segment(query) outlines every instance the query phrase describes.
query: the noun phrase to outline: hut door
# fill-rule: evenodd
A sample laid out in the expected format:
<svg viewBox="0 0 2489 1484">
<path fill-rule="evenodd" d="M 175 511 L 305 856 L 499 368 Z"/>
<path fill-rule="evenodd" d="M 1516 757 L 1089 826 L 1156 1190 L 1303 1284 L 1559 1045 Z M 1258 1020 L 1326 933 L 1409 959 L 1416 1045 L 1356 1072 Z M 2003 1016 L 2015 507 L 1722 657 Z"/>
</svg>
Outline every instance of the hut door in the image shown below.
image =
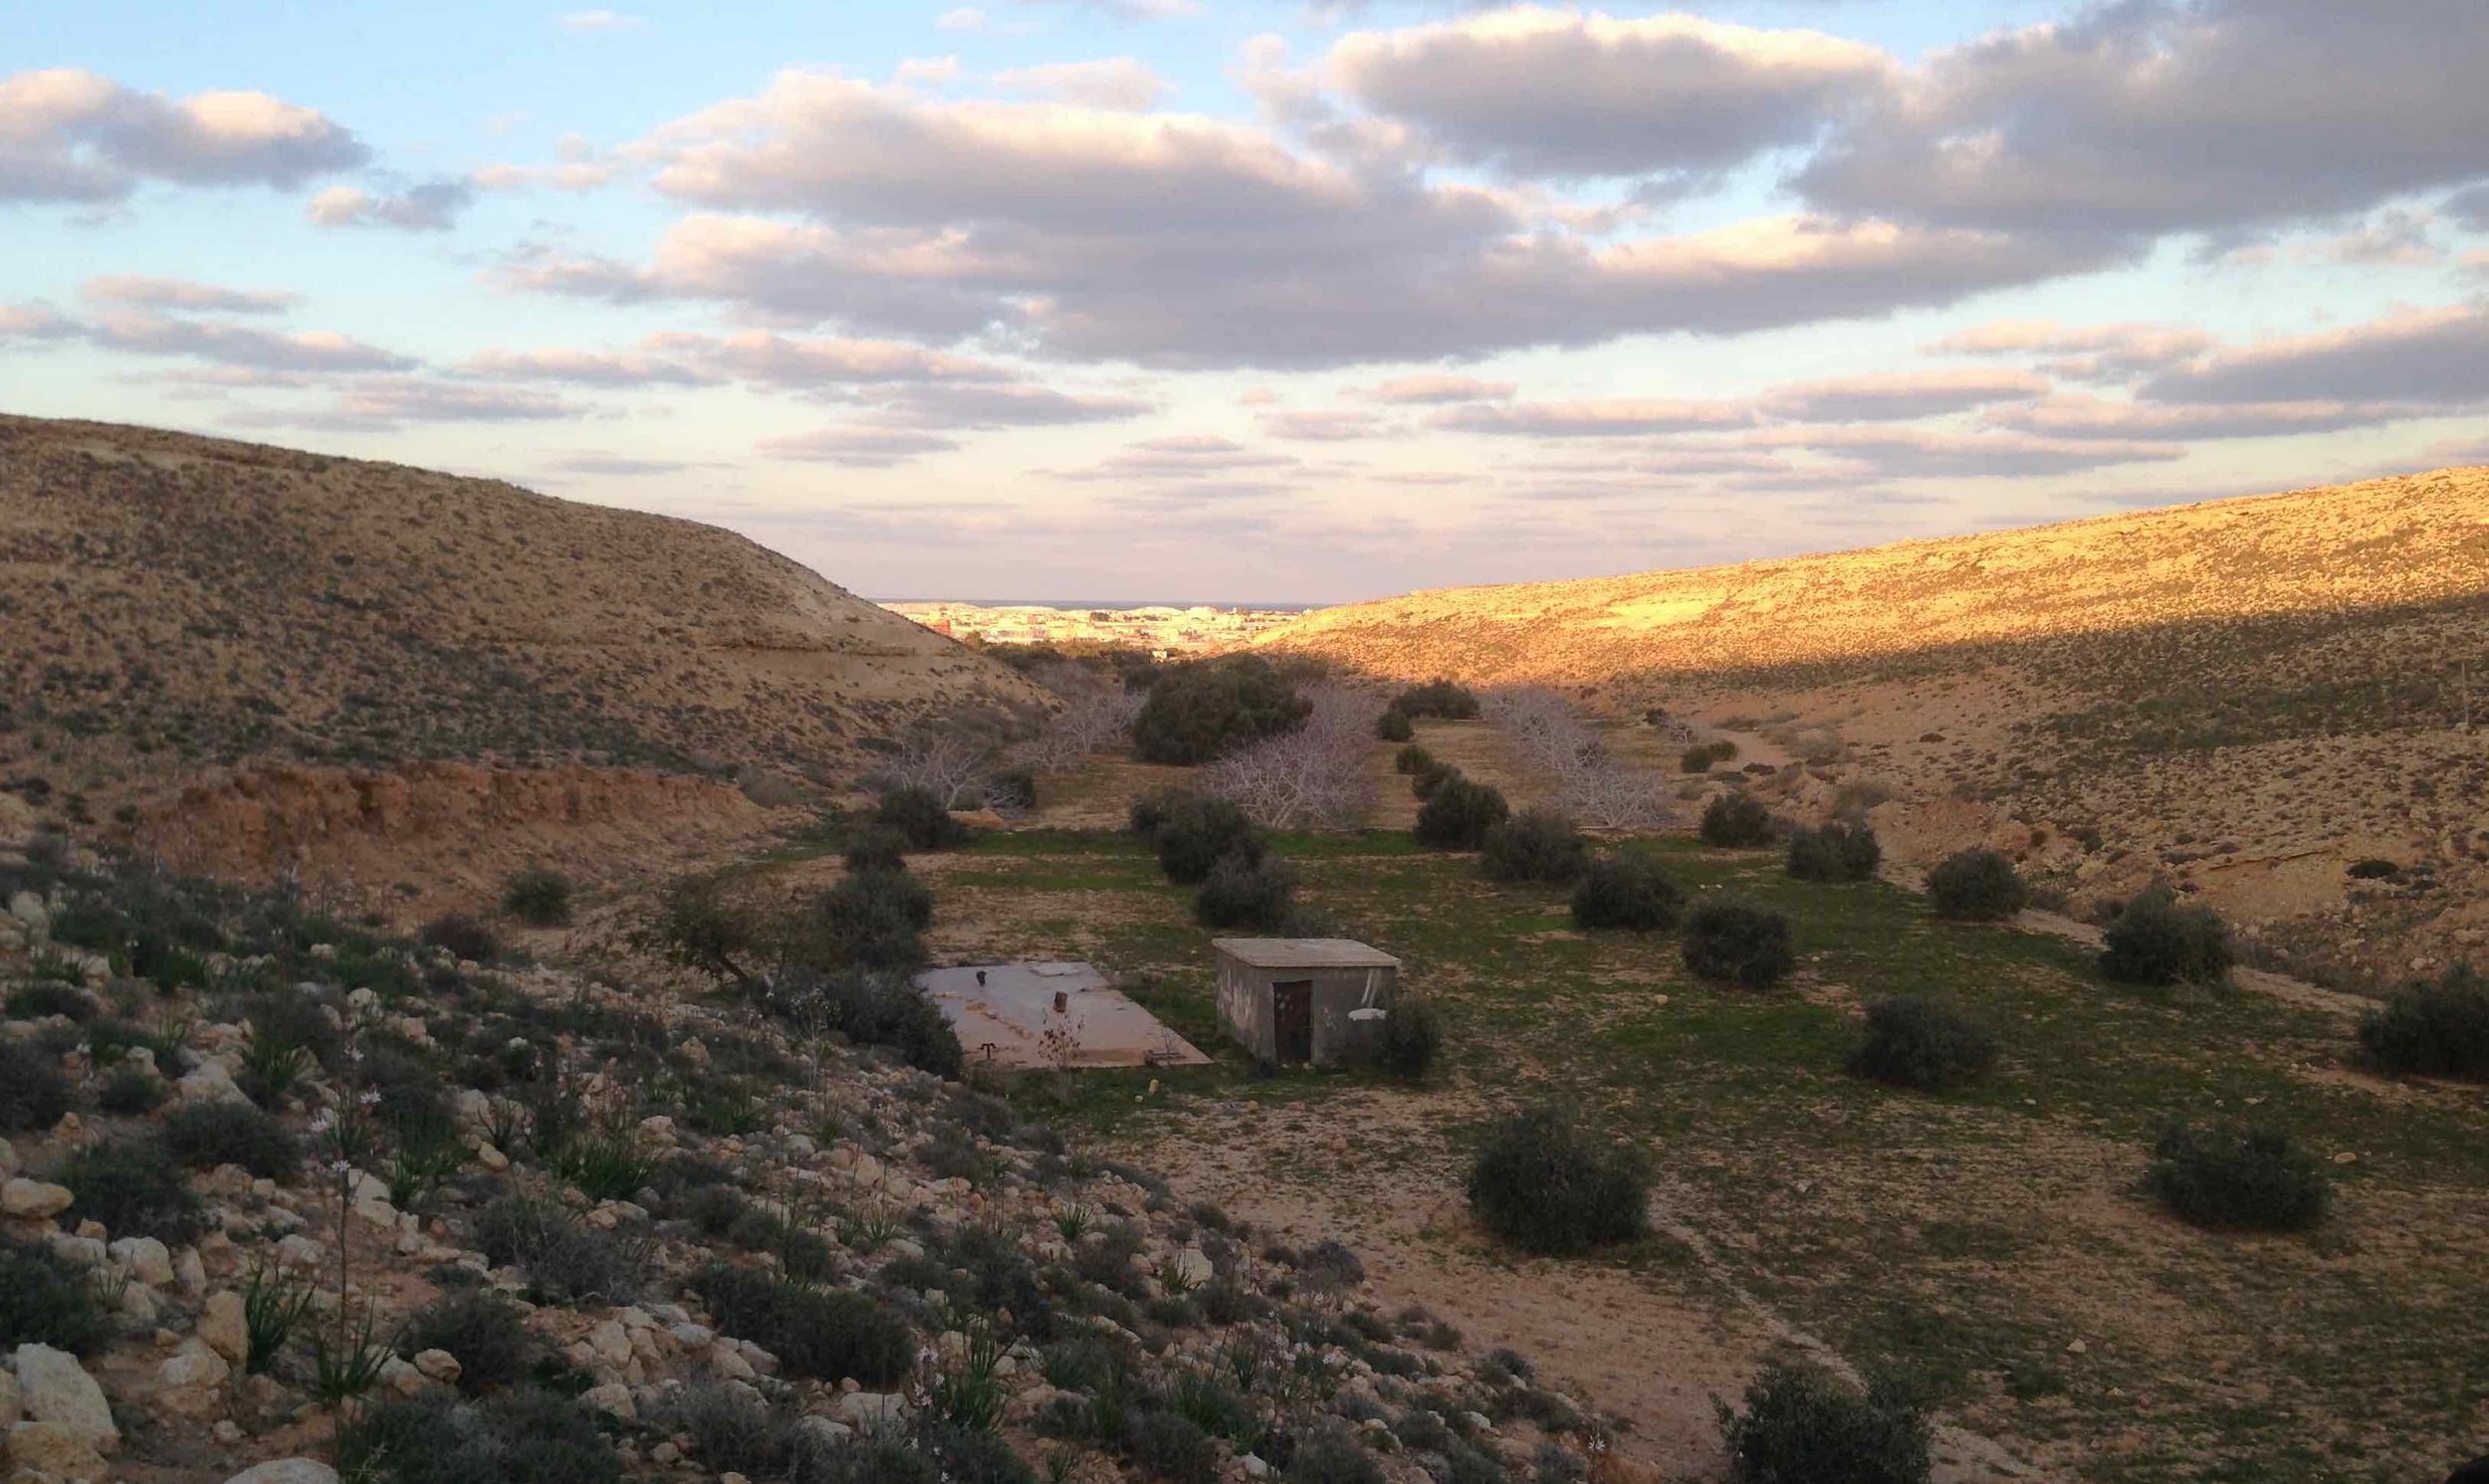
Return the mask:
<svg viewBox="0 0 2489 1484">
<path fill-rule="evenodd" d="M 1309 1062 L 1312 1056 L 1312 980 L 1275 982 L 1272 987 L 1275 1048 L 1277 1061 L 1282 1064 L 1301 1064 Z"/>
</svg>

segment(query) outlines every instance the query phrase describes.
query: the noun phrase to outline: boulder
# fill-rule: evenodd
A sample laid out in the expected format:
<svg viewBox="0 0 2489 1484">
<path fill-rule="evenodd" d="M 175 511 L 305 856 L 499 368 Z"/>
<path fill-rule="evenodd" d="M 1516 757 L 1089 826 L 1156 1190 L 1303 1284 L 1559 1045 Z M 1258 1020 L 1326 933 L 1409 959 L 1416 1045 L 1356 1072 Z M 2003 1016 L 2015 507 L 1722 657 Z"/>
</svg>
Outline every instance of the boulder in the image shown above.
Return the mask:
<svg viewBox="0 0 2489 1484">
<path fill-rule="evenodd" d="M 231 1290 L 220 1290 L 208 1297 L 203 1306 L 197 1329 L 197 1336 L 229 1363 L 236 1365 L 244 1364 L 248 1357 L 248 1335 L 245 1304 L 241 1295 Z"/>
<path fill-rule="evenodd" d="M 74 1199 L 73 1192 L 64 1186 L 23 1177 L 13 1177 L 0 1184 L 0 1215 L 21 1219 L 49 1219 L 68 1209 Z"/>
<path fill-rule="evenodd" d="M 36 1422 L 59 1425 L 97 1452 L 110 1454 L 118 1444 L 119 1434 L 103 1391 L 73 1356 L 41 1344 L 28 1344 L 17 1349 L 13 1363 L 26 1414 Z"/>
<path fill-rule="evenodd" d="M 178 1080 L 176 1091 L 184 1102 L 248 1102 L 247 1098 L 234 1082 L 230 1069 L 217 1057 L 203 1057 L 198 1066 Z"/>
<path fill-rule="evenodd" d="M 291 1458 L 263 1462 L 227 1480 L 225 1484 L 339 1484 L 339 1477 L 335 1469 L 324 1463 L 308 1458 Z"/>
<path fill-rule="evenodd" d="M 420 1351 L 411 1360 L 418 1372 L 428 1378 L 446 1384 L 455 1384 L 463 1374 L 463 1366 L 451 1353 L 437 1348 Z"/>
<path fill-rule="evenodd" d="M 109 1478 L 109 1467 L 104 1457 L 72 1429 L 54 1422 L 22 1422 L 10 1428 L 7 1437 L 8 1477 L 12 1480 L 46 1477 L 76 1484 L 102 1484 Z"/>
<path fill-rule="evenodd" d="M 135 1280 L 153 1287 L 168 1286 L 174 1282 L 175 1275 L 170 1251 L 162 1241 L 151 1237 L 125 1237 L 111 1242 L 108 1247 L 110 1257 Z"/>
</svg>

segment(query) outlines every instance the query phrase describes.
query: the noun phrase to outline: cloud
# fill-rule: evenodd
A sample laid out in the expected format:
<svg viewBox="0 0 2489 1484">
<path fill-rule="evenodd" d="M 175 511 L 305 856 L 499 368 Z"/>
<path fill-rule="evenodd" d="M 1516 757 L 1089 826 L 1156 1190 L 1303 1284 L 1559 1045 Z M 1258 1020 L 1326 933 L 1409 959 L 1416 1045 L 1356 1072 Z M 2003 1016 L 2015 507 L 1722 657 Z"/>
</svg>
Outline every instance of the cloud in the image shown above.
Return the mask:
<svg viewBox="0 0 2489 1484">
<path fill-rule="evenodd" d="M 1349 35 L 1334 45 L 1321 69 L 1328 82 L 1369 109 L 1409 123 L 1453 160 L 1532 177 L 1706 175 L 1735 165 L 1764 150 L 1807 142 L 1832 118 L 1890 85 L 1898 66 L 1878 49 L 1813 31 L 1760 30 L 1678 13 L 1631 20 L 1524 6 L 1423 27 Z"/>
<path fill-rule="evenodd" d="M 84 332 L 84 326 L 44 304 L 22 302 L 16 303 L 0 302 L 0 341 L 12 339 L 49 340 L 73 338 Z"/>
<path fill-rule="evenodd" d="M 416 360 L 332 331 L 279 333 L 252 326 L 136 313 L 116 313 L 101 316 L 85 328 L 86 338 L 103 347 L 136 353 L 191 357 L 227 365 L 273 370 L 348 372 L 410 369 Z"/>
<path fill-rule="evenodd" d="M 1079 424 L 1127 420 L 1158 410 L 1156 403 L 1136 398 L 1071 393 L 1031 386 L 927 383 L 900 389 L 885 406 L 892 419 L 916 425 L 961 429 Z"/>
<path fill-rule="evenodd" d="M 591 140 L 576 133 L 565 133 L 556 142 L 556 162 L 549 165 L 525 165 L 507 162 L 490 164 L 477 170 L 468 178 L 474 186 L 486 189 L 516 189 L 541 186 L 576 193 L 601 187 L 612 179 L 616 169 Z"/>
<path fill-rule="evenodd" d="M 1695 430 L 1751 423 L 1755 415 L 1746 403 L 1724 400 L 1662 399 L 1602 399 L 1501 405 L 1471 404 L 1436 413 L 1431 424 L 1440 429 L 1493 434 L 1565 437 L 1609 437 Z"/>
<path fill-rule="evenodd" d="M 1517 389 L 1514 383 L 1486 381 L 1465 375 L 1421 373 L 1385 381 L 1363 389 L 1356 394 L 1372 400 L 1396 404 L 1436 404 L 1509 398 Z"/>
<path fill-rule="evenodd" d="M 2049 391 L 2049 380 L 2028 370 L 1990 370 L 1884 373 L 1790 384 L 1773 390 L 1762 399 L 1761 408 L 1772 416 L 1819 422 L 1909 420 L 1940 415 Z"/>
<path fill-rule="evenodd" d="M 462 375 L 484 379 L 549 381 L 611 387 L 658 385 L 688 386 L 710 384 L 726 379 L 712 370 L 640 351 L 585 351 L 564 347 L 524 351 L 490 348 L 472 354 L 454 368 Z"/>
<path fill-rule="evenodd" d="M 2113 380 L 2144 374 L 2199 355 L 2213 346 L 2213 336 L 2195 326 L 2130 322 L 2074 327 L 2049 319 L 1996 319 L 1977 324 L 1921 347 L 1925 353 L 1982 355 L 2036 353 L 2049 357 L 2041 367 L 2050 374 L 2074 380 Z"/>
<path fill-rule="evenodd" d="M 1870 478 L 2015 478 L 2079 472 L 2134 463 L 2173 461 L 2184 457 L 2184 450 L 2149 441 L 2096 439 L 2063 440 L 2018 434 L 1961 433 L 1915 428 L 1839 426 L 1831 427 L 1776 427 L 1748 433 L 1743 441 L 1755 447 L 1804 450 L 1838 457 Z M 1826 471 L 1826 477 L 1837 484 L 1854 479 L 1840 471 Z"/>
<path fill-rule="evenodd" d="M 309 205 L 309 218 L 322 228 L 381 227 L 412 231 L 447 231 L 474 199 L 474 186 L 469 180 L 446 177 L 418 184 L 398 193 L 375 195 L 355 187 L 338 186 L 321 191 Z"/>
<path fill-rule="evenodd" d="M 547 468 L 560 473 L 595 477 L 642 477 L 678 474 L 697 467 L 685 461 L 641 458 L 600 453 L 580 453 L 557 460 Z"/>
<path fill-rule="evenodd" d="M 1292 410 L 1264 414 L 1258 421 L 1266 436 L 1291 441 L 1349 441 L 1381 436 L 1393 430 L 1370 413 L 1355 411 Z"/>
<path fill-rule="evenodd" d="M 575 33 L 587 34 L 640 29 L 646 24 L 643 18 L 606 9 L 590 9 L 566 13 L 558 18 L 559 25 Z"/>
<path fill-rule="evenodd" d="M 2440 208 L 2442 214 L 2467 230 L 2475 232 L 2489 232 L 2489 182 L 2459 192 L 2445 201 Z"/>
<path fill-rule="evenodd" d="M 2337 216 L 2415 190 L 2476 180 L 2483 170 L 2478 141 L 2489 134 L 2489 33 L 2473 0 L 2384 0 L 2349 7 L 2332 0 L 2102 0 L 2063 20 L 1998 31 L 1938 54 L 1849 124 L 1792 181 L 1804 196 L 1827 209 L 2001 231 L 2094 234 L 2199 232 Z"/>
<path fill-rule="evenodd" d="M 2374 426 L 2424 414 L 2426 410 L 2407 403 L 2322 401 L 2179 405 L 2067 395 L 2019 407 L 1999 408 L 1986 416 L 1989 423 L 2051 438 L 2170 441 L 2210 440 L 2319 433 L 2348 428 Z"/>
<path fill-rule="evenodd" d="M 1140 112 L 1152 108 L 1169 90 L 1169 85 L 1149 66 L 1129 56 L 1096 61 L 1034 67 L 997 73 L 992 81 L 1007 89 L 1095 108 Z"/>
<path fill-rule="evenodd" d="M 761 441 L 760 449 L 771 457 L 790 461 L 825 463 L 856 468 L 889 468 L 929 454 L 955 450 L 960 446 L 957 440 L 930 432 L 890 428 L 836 427 Z"/>
<path fill-rule="evenodd" d="M 986 31 L 990 23 L 984 11 L 974 7 L 961 7 L 944 12 L 938 19 L 936 23 L 938 29 L 948 32 L 972 33 Z"/>
<path fill-rule="evenodd" d="M 2387 400 L 2455 407 L 2489 403 L 2489 302 L 2401 312 L 2343 329 L 2270 340 L 2213 354 L 2199 361 L 2166 369 L 2144 384 L 2142 395 L 2154 401 L 2184 403 L 2273 403 Z"/>
<path fill-rule="evenodd" d="M 233 289 L 179 279 L 119 275 L 88 278 L 80 287 L 81 296 L 90 301 L 187 313 L 269 314 L 287 311 L 299 304 L 301 296 L 290 291 Z"/>
<path fill-rule="evenodd" d="M 961 74 L 960 60 L 956 55 L 903 59 L 894 70 L 894 80 L 903 83 L 921 83 L 939 86 L 955 81 Z"/>
<path fill-rule="evenodd" d="M 2427 266 L 2442 260 L 2443 254 L 2429 238 L 2435 215 L 2425 211 L 2391 210 L 2352 230 L 2315 245 L 2311 255 L 2323 261 L 2354 266 Z"/>
<path fill-rule="evenodd" d="M 1199 480 L 1231 476 L 1250 471 L 1293 467 L 1301 462 L 1290 456 L 1256 452 L 1223 436 L 1204 434 L 1181 434 L 1140 441 L 1087 469 L 1056 472 L 1055 478 L 1078 481 Z"/>
<path fill-rule="evenodd" d="M 125 199 L 143 179 L 201 187 L 251 185 L 291 190 L 311 178 L 364 165 L 370 152 L 346 129 L 313 110 L 256 92 L 203 92 L 177 102 L 159 94 L 140 93 L 92 72 L 66 69 L 20 72 L 0 79 L 0 201 L 109 202 Z"/>
<path fill-rule="evenodd" d="M 1127 21 L 1155 20 L 1194 16 L 1203 13 L 1202 0 L 1016 0 L 1022 5 L 1069 4 Z"/>
</svg>

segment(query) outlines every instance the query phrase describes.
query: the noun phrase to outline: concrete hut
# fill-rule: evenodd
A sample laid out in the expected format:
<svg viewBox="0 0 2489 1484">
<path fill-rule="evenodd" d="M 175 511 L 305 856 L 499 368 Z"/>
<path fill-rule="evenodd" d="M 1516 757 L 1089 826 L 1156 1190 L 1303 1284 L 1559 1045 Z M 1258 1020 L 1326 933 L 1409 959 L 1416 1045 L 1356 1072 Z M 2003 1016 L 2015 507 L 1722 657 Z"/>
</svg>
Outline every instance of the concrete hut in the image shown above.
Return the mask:
<svg viewBox="0 0 2489 1484">
<path fill-rule="evenodd" d="M 1363 944 L 1339 939 L 1217 939 L 1213 945 L 1217 954 L 1217 997 L 1221 1027 L 1261 1061 L 1276 1065 L 1335 1066 L 1371 1057 L 1379 1044 L 1396 996 L 1399 959 Z"/>
</svg>

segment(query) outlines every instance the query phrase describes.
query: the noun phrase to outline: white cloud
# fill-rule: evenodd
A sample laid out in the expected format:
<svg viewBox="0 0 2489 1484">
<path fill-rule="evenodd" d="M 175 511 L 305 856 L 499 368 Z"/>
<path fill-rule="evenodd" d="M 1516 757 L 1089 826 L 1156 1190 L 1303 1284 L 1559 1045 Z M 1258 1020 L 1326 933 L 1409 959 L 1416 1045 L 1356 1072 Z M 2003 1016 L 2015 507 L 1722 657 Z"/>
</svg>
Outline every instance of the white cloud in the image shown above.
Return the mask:
<svg viewBox="0 0 2489 1484">
<path fill-rule="evenodd" d="M 2198 361 L 2165 369 L 2144 385 L 2143 394 L 2155 401 L 2190 403 L 2284 403 L 2318 401 L 2397 401 L 2454 407 L 2489 404 L 2489 303 L 2407 310 L 2337 330 L 2274 339 L 2214 353 Z"/>
<path fill-rule="evenodd" d="M 944 12 L 937 20 L 937 28 L 945 32 L 973 33 L 985 31 L 990 24 L 986 12 L 974 7 L 961 7 Z"/>
<path fill-rule="evenodd" d="M 84 326 L 48 306 L 38 303 L 18 303 L 0 302 L 0 339 L 55 340 L 77 337 L 84 332 Z"/>
<path fill-rule="evenodd" d="M 1477 403 L 1455 407 L 1434 415 L 1433 426 L 1449 430 L 1547 437 L 1605 437 L 1687 431 L 1751 423 L 1756 416 L 1750 405 L 1741 401 L 1657 398 L 1614 398 L 1498 405 Z"/>
<path fill-rule="evenodd" d="M 311 109 L 254 92 L 203 92 L 182 100 L 138 92 L 91 72 L 63 69 L 17 73 L 0 79 L 0 200 L 86 202 L 120 201 L 144 179 L 193 186 L 259 185 L 290 190 L 310 179 L 364 164 L 370 153 L 348 130 Z"/>
<path fill-rule="evenodd" d="M 1139 112 L 1152 108 L 1169 91 L 1169 86 L 1151 67 L 1129 56 L 1088 62 L 1033 67 L 995 74 L 994 82 L 1001 87 L 1040 97 L 1052 98 L 1087 107 Z"/>
<path fill-rule="evenodd" d="M 951 451 L 960 446 L 957 440 L 934 433 L 890 428 L 834 427 L 807 433 L 762 440 L 760 447 L 764 453 L 782 460 L 824 463 L 859 468 L 879 468 L 895 466 L 928 454 Z"/>
<path fill-rule="evenodd" d="M 442 178 L 415 185 L 397 193 L 376 195 L 355 187 L 338 186 L 321 191 L 311 202 L 307 212 L 314 223 L 324 228 L 376 227 L 410 231 L 448 231 L 474 199 L 474 185 L 465 179 Z"/>
<path fill-rule="evenodd" d="M 409 369 L 417 363 L 414 359 L 333 331 L 276 332 L 253 326 L 132 312 L 104 314 L 85 327 L 88 339 L 107 348 L 146 354 L 187 356 L 228 365 L 266 369 L 344 372 Z"/>
<path fill-rule="evenodd" d="M 291 291 L 234 289 L 179 279 L 118 275 L 91 277 L 81 285 L 81 296 L 90 301 L 187 313 L 269 314 L 287 311 L 300 303 L 301 296 Z"/>
<path fill-rule="evenodd" d="M 574 33 L 587 34 L 639 29 L 645 25 L 644 18 L 607 9 L 589 9 L 566 13 L 558 18 L 559 24 Z"/>
<path fill-rule="evenodd" d="M 2025 369 L 1881 373 L 1798 383 L 1775 388 L 1761 399 L 1761 408 L 1771 416 L 1818 422 L 1909 420 L 1942 415 L 2007 400 L 2035 396 L 2050 390 L 2048 379 Z"/>
<path fill-rule="evenodd" d="M 960 60 L 955 54 L 938 57 L 923 57 L 903 59 L 894 70 L 894 79 L 901 83 L 920 83 L 941 86 L 956 81 L 961 72 Z"/>
<path fill-rule="evenodd" d="M 1464 375 L 1436 373 L 1421 373 L 1393 379 L 1362 389 L 1357 395 L 1381 402 L 1401 404 L 1433 404 L 1503 399 L 1512 396 L 1517 389 L 1515 383 L 1486 381 Z"/>
</svg>

